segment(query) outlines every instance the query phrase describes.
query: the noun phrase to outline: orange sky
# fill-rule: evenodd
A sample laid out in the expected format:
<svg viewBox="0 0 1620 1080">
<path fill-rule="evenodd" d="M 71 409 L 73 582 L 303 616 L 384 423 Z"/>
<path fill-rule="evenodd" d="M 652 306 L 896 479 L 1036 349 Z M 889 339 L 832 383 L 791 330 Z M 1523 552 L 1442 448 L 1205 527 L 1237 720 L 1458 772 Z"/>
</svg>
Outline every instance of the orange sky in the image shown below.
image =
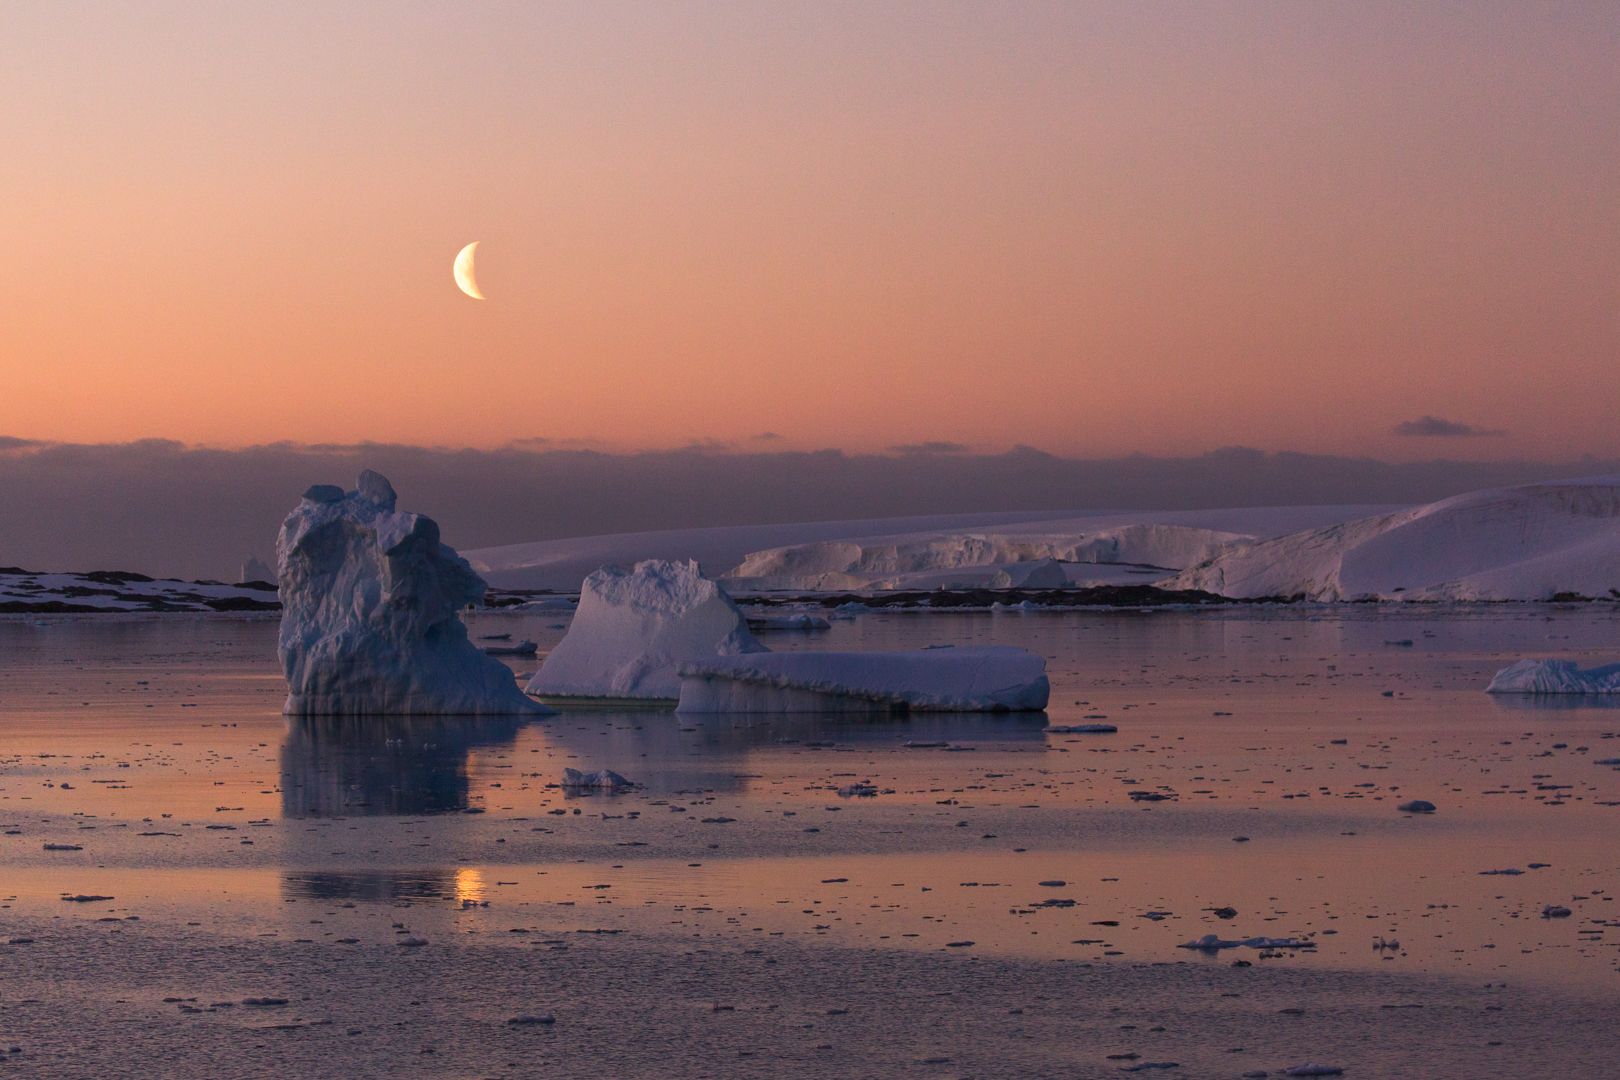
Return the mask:
<svg viewBox="0 0 1620 1080">
<path fill-rule="evenodd" d="M 1026 442 L 1058 453 L 1188 453 L 1230 444 L 1388 457 L 1614 455 L 1620 439 L 1620 9 L 1611 3 L 946 4 L 9 4 L 0 9 L 0 227 L 12 254 L 0 267 L 0 434 L 87 442 L 157 436 L 207 443 L 388 440 L 483 446 L 536 435 L 632 448 L 781 432 L 781 445 L 868 448 L 940 438 L 990 449 Z M 1425 413 L 1510 432 L 1507 438 L 1398 439 L 1389 427 Z M 453 255 L 477 238 L 484 304 L 460 296 L 449 277 Z"/>
</svg>

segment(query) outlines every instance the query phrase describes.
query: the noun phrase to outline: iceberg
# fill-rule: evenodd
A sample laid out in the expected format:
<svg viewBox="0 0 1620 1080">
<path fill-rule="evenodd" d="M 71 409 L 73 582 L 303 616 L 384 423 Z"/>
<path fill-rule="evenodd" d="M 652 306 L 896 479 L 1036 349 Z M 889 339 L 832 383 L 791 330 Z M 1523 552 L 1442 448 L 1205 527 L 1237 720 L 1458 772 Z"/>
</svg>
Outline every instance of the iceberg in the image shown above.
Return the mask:
<svg viewBox="0 0 1620 1080">
<path fill-rule="evenodd" d="M 531 696 L 673 702 L 680 692 L 679 664 L 699 659 L 764 652 L 764 647 L 750 633 L 744 616 L 718 584 L 702 576 L 695 561 L 646 560 L 629 569 L 609 566 L 590 574 L 583 583 L 578 609 L 563 640 L 552 650 L 526 688 Z"/>
<path fill-rule="evenodd" d="M 1583 670 L 1571 661 L 1523 659 L 1496 673 L 1485 692 L 1495 694 L 1603 694 L 1620 693 L 1620 663 Z"/>
<path fill-rule="evenodd" d="M 913 711 L 1034 711 L 1046 708 L 1050 692 L 1044 658 L 1023 649 L 1003 646 L 967 647 L 942 646 L 914 651 L 866 652 L 805 651 L 717 657 L 690 661 L 680 666 L 679 713 L 747 712 L 827 712 L 902 713 Z"/>
<path fill-rule="evenodd" d="M 507 715 L 550 711 L 523 696 L 507 666 L 485 655 L 470 641 L 458 611 L 484 597 L 485 583 L 451 547 L 440 542 L 438 524 L 424 515 L 397 511 L 395 490 L 381 474 L 366 470 L 350 493 L 331 485 L 313 485 L 283 523 L 276 543 L 281 607 L 279 654 L 289 691 L 283 711 L 289 715 Z"/>
<path fill-rule="evenodd" d="M 240 571 L 239 582 L 244 583 L 256 582 L 275 583 L 276 579 L 275 572 L 261 560 L 255 556 L 249 556 L 242 564 Z"/>
</svg>

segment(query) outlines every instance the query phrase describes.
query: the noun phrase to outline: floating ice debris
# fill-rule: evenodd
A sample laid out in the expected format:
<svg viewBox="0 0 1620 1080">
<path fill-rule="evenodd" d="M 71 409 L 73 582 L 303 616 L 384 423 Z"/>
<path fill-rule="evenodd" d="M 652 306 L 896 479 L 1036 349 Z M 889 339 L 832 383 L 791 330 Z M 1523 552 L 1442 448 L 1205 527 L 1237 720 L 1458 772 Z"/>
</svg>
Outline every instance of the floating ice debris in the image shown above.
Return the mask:
<svg viewBox="0 0 1620 1080">
<path fill-rule="evenodd" d="M 1069 586 L 1069 579 L 1063 563 L 1052 557 L 1008 564 L 990 578 L 988 587 L 995 590 L 1010 589 L 1039 589 L 1062 588 Z"/>
<path fill-rule="evenodd" d="M 845 797 L 875 797 L 879 792 L 876 786 L 867 782 L 858 782 L 837 788 L 836 794 Z"/>
<path fill-rule="evenodd" d="M 1202 951 L 1214 951 L 1235 948 L 1274 949 L 1303 949 L 1316 948 L 1313 942 L 1290 938 L 1253 937 L 1244 939 L 1223 939 L 1212 933 L 1178 946 L 1179 948 Z"/>
<path fill-rule="evenodd" d="M 690 662 L 681 666 L 680 712 L 904 712 L 916 710 L 994 712 L 1044 709 L 1050 694 L 1044 658 L 1022 649 L 1002 646 L 944 647 L 877 653 L 809 651 L 718 657 Z"/>
<path fill-rule="evenodd" d="M 395 944 L 400 947 L 415 948 L 426 946 L 430 943 L 427 940 L 419 937 L 411 936 L 407 936 L 399 939 Z"/>
<path fill-rule="evenodd" d="M 1143 802 L 1153 802 L 1170 800 L 1175 796 L 1161 792 L 1142 790 L 1133 790 L 1128 792 L 1129 797 L 1132 801 Z"/>
<path fill-rule="evenodd" d="M 1103 723 L 1090 723 L 1086 724 L 1058 725 L 1049 726 L 1045 729 L 1047 734 L 1100 734 L 1115 733 L 1119 730 L 1116 725 Z"/>
<path fill-rule="evenodd" d="M 1342 1076 L 1345 1070 L 1341 1067 L 1327 1065 L 1311 1062 L 1301 1064 L 1283 1069 L 1283 1076 L 1294 1077 Z"/>
<path fill-rule="evenodd" d="M 44 851 L 78 851 L 83 850 L 81 845 L 62 843 L 45 842 L 42 846 Z"/>
<path fill-rule="evenodd" d="M 1152 1071 L 1159 1071 L 1177 1069 L 1181 1067 L 1179 1063 L 1166 1061 L 1161 1062 L 1155 1061 L 1147 1061 L 1121 1067 L 1121 1071 L 1133 1073 Z"/>
<path fill-rule="evenodd" d="M 554 1014 L 546 1013 L 544 1014 L 523 1014 L 509 1018 L 505 1023 L 515 1026 L 549 1026 L 555 1023 Z"/>
<path fill-rule="evenodd" d="M 1572 916 L 1572 910 L 1568 907 L 1560 905 L 1545 905 L 1541 912 L 1541 917 L 1545 919 L 1566 918 Z"/>
<path fill-rule="evenodd" d="M 483 598 L 485 583 L 453 549 L 441 543 L 437 523 L 422 515 L 395 510 L 396 495 L 386 479 L 369 469 L 361 474 L 355 491 L 346 493 L 332 485 L 314 485 L 283 523 L 277 544 L 282 611 L 279 652 L 289 691 L 284 710 L 289 715 L 523 714 L 547 711 L 520 693 L 509 669 L 474 647 L 459 616 L 460 609 Z"/>
<path fill-rule="evenodd" d="M 636 786 L 634 782 L 611 770 L 603 770 L 586 773 L 574 768 L 565 768 L 561 785 L 565 790 L 576 791 L 586 790 L 614 792 L 627 790 Z"/>
<path fill-rule="evenodd" d="M 1500 869 L 1492 869 L 1479 872 L 1480 876 L 1516 876 L 1524 874 L 1524 870 L 1516 868 L 1504 868 Z"/>
<path fill-rule="evenodd" d="M 113 896 L 94 894 L 63 894 L 61 899 L 68 902 L 81 903 L 103 902 L 115 899 Z"/>
<path fill-rule="evenodd" d="M 535 656 L 538 651 L 538 644 L 526 639 L 516 643 L 484 646 L 482 651 L 491 656 Z"/>
<path fill-rule="evenodd" d="M 1583 670 L 1568 660 L 1545 660 L 1523 659 L 1496 673 L 1485 692 L 1496 694 L 1599 694 L 1620 693 L 1620 663 Z"/>
<path fill-rule="evenodd" d="M 1415 814 L 1422 813 L 1436 813 L 1436 806 L 1432 803 L 1425 800 L 1411 800 L 1398 805 L 1397 809 L 1402 812 Z"/>
<path fill-rule="evenodd" d="M 701 574 L 696 561 L 647 560 L 630 569 L 607 566 L 584 579 L 578 609 L 565 637 L 550 653 L 526 689 L 529 695 L 673 701 L 681 692 L 677 668 L 683 662 L 715 657 L 764 652 L 764 647 L 752 636 L 742 613 L 718 585 Z"/>
<path fill-rule="evenodd" d="M 830 629 L 830 622 L 826 618 L 806 613 L 783 614 L 751 616 L 747 620 L 748 628 L 754 632 L 812 632 Z"/>
</svg>

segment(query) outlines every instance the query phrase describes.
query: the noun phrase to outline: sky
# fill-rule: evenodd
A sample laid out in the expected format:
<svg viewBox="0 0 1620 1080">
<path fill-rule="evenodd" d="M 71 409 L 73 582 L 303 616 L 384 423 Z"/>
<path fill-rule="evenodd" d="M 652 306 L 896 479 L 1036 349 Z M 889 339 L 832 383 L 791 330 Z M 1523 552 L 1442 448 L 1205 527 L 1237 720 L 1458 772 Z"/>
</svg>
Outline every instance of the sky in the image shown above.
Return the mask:
<svg viewBox="0 0 1620 1080">
<path fill-rule="evenodd" d="M 1410 461 L 1437 457 L 1551 461 L 1620 453 L 1620 5 L 1576 2 L 912 3 L 140 3 L 17 0 L 0 6 L 0 230 L 14 254 L 0 268 L 0 435 L 83 444 L 162 438 L 211 447 L 366 441 L 491 449 L 502 446 L 873 450 L 947 442 L 994 454 L 1020 443 L 1072 456 L 1191 455 L 1230 445 Z M 451 259 L 476 239 L 484 303 L 454 289 Z"/>
</svg>

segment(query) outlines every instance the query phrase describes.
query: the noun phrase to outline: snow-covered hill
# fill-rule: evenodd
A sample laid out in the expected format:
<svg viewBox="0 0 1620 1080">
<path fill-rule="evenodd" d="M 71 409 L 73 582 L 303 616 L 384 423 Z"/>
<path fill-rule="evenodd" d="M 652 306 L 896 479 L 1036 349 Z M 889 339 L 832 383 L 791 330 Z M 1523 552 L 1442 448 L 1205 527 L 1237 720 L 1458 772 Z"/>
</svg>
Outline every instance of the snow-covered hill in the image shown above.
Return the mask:
<svg viewBox="0 0 1620 1080">
<path fill-rule="evenodd" d="M 150 578 L 140 574 L 118 571 L 82 573 L 36 573 L 13 567 L 0 568 L 0 613 L 154 612 L 267 611 L 279 608 L 275 586 L 266 582 L 252 582 L 235 585 Z"/>
<path fill-rule="evenodd" d="M 1163 582 L 1168 587 L 1205 590 L 1237 599 L 1280 596 L 1322 600 L 1548 600 L 1565 593 L 1589 597 L 1620 597 L 1620 477 L 1603 477 L 1468 493 L 1434 503 L 1234 547 Z"/>
</svg>

